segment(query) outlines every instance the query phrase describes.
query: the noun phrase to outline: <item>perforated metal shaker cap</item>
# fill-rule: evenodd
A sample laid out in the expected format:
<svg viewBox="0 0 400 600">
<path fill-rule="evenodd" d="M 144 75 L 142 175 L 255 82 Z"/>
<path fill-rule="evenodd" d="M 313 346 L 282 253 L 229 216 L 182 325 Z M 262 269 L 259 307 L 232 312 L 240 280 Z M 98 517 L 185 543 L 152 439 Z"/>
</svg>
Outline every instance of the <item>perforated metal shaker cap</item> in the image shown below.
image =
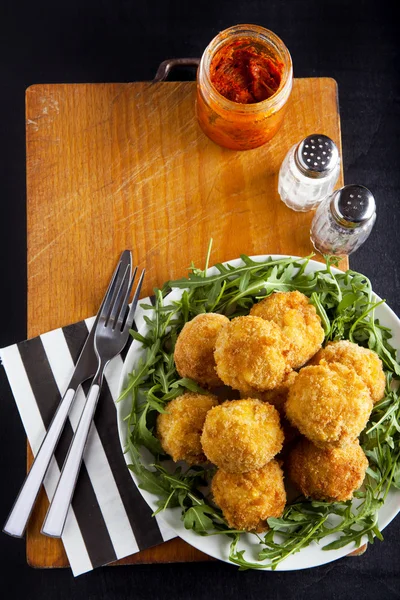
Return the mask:
<svg viewBox="0 0 400 600">
<path fill-rule="evenodd" d="M 336 145 L 328 136 L 321 134 L 313 134 L 308 136 L 299 143 L 295 151 L 294 158 L 297 166 L 302 174 L 308 177 L 315 178 L 322 178 L 328 176 L 336 166 L 339 158 L 339 153 Z"/>
<path fill-rule="evenodd" d="M 356 228 L 361 226 L 368 222 L 375 214 L 376 208 L 374 197 L 370 190 L 363 186 L 352 184 L 343 187 L 333 194 L 330 204 L 331 213 L 335 220 L 343 226 L 350 228 Z"/>
</svg>

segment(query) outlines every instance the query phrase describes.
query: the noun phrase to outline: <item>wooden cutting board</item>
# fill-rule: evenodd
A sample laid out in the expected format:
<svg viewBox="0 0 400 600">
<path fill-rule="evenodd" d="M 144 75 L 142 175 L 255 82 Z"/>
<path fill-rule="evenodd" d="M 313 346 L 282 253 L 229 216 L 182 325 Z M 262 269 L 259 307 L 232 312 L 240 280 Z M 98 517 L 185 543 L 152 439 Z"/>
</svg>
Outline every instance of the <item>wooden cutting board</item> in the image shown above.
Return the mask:
<svg viewBox="0 0 400 600">
<path fill-rule="evenodd" d="M 290 105 L 283 127 L 269 144 L 256 150 L 240 152 L 224 149 L 209 141 L 197 125 L 194 109 L 196 83 L 191 82 L 67 85 L 34 85 L 26 93 L 28 268 L 28 337 L 86 318 L 95 313 L 120 252 L 126 248 L 132 249 L 134 263 L 147 269 L 143 293 L 147 295 L 167 280 L 184 276 L 191 261 L 203 266 L 209 239 L 214 240 L 211 264 L 237 257 L 242 253 L 251 255 L 277 253 L 304 256 L 313 251 L 308 233 L 313 213 L 297 213 L 288 209 L 278 198 L 277 185 L 279 167 L 288 149 L 308 134 L 319 132 L 330 136 L 341 150 L 340 124 L 336 81 L 329 78 L 295 79 Z M 60 567 L 68 564 L 61 542 L 39 534 L 48 504 L 43 491 L 29 525 L 27 537 L 27 560 L 34 567 Z M 119 561 L 124 564 L 207 560 L 206 556 L 178 539 Z M 28 446 L 27 464 L 31 465 L 32 455 Z M 342 174 L 337 185 L 344 185 Z"/>
</svg>

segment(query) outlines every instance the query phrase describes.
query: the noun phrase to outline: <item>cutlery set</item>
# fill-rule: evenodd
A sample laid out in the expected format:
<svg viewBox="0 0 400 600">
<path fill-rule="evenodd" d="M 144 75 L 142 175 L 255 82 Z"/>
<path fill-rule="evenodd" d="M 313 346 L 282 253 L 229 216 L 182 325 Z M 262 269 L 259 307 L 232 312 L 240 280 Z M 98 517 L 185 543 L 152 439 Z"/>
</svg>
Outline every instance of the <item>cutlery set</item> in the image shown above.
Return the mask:
<svg viewBox="0 0 400 600">
<path fill-rule="evenodd" d="M 60 402 L 30 470 L 20 491 L 3 529 L 5 533 L 15 537 L 23 537 L 30 516 L 41 486 L 63 430 L 79 387 L 87 380 L 92 379 L 91 386 L 59 478 L 57 486 L 41 530 L 43 534 L 53 537 L 61 537 L 74 491 L 102 386 L 104 371 L 109 362 L 122 351 L 129 339 L 129 331 L 132 326 L 145 271 L 140 274 L 130 307 L 129 299 L 137 274 L 137 267 L 132 274 L 131 252 L 125 249 L 114 272 L 92 328 L 85 343 L 66 391 Z"/>
</svg>

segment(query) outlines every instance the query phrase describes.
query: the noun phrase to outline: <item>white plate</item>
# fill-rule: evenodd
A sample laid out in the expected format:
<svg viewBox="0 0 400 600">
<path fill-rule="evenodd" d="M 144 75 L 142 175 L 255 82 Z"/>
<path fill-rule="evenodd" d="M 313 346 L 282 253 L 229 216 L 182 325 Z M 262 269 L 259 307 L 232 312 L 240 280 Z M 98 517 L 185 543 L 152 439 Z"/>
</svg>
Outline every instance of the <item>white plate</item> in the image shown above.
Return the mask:
<svg viewBox="0 0 400 600">
<path fill-rule="evenodd" d="M 230 542 L 229 538 L 221 535 L 217 536 L 203 537 L 190 530 L 185 529 L 181 520 L 181 508 L 166 509 L 162 514 L 162 519 L 168 527 L 175 531 L 178 536 L 199 550 L 215 558 L 231 564 L 228 559 Z M 310 568 L 331 562 L 349 554 L 354 548 L 353 543 L 338 550 L 324 551 L 314 542 L 297 553 L 289 557 L 278 565 L 276 570 L 286 571 Z M 390 523 L 400 510 L 400 491 L 391 490 L 379 512 L 378 525 L 381 531 Z M 396 349 L 400 349 L 400 321 L 393 311 L 385 304 L 378 306 L 375 314 L 382 324 L 392 329 L 393 337 L 390 342 Z M 143 352 L 141 345 L 134 340 L 125 360 L 119 384 L 119 395 L 128 382 L 128 374 L 132 371 Z M 118 425 L 121 448 L 125 448 L 127 436 L 127 425 L 123 418 L 130 412 L 132 398 L 128 397 L 117 405 L 118 409 Z M 254 536 L 242 534 L 238 549 L 245 549 L 245 560 L 256 562 L 260 546 L 254 542 Z M 152 510 L 157 510 L 157 496 L 137 487 L 143 497 Z M 261 263 L 270 258 L 274 259 L 287 258 L 286 255 L 261 255 L 250 258 Z M 307 272 L 324 269 L 324 264 L 311 260 L 307 268 Z M 170 300 L 179 299 L 183 290 L 175 288 L 168 297 Z M 143 322 L 138 331 L 145 336 L 148 327 Z M 238 267 L 242 263 L 241 259 L 226 262 Z M 208 275 L 219 273 L 214 266 L 207 270 Z M 129 453 L 125 453 L 124 457 L 127 464 L 131 462 Z M 135 475 L 130 471 L 133 480 L 138 487 L 138 482 Z M 338 269 L 331 269 L 335 272 L 340 273 Z M 325 542 L 332 541 L 327 537 Z M 375 295 L 376 299 L 381 299 Z"/>
</svg>

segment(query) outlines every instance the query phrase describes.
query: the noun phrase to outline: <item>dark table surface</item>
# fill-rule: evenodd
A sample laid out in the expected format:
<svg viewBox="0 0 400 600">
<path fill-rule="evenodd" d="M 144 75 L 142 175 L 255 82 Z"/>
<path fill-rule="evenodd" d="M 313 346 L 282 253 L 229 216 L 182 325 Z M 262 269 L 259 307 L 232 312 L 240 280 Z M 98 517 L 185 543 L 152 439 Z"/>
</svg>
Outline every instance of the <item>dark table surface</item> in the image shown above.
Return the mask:
<svg viewBox="0 0 400 600">
<path fill-rule="evenodd" d="M 360 183 L 370 188 L 376 197 L 378 217 L 373 233 L 366 244 L 351 257 L 351 266 L 371 278 L 376 292 L 387 300 L 396 313 L 400 315 L 400 251 L 399 238 L 400 194 L 399 41 L 395 2 L 360 0 L 264 0 L 198 2 L 158 0 L 70 0 L 66 2 L 2 0 L 0 7 L 0 172 L 2 217 L 0 221 L 1 267 L 1 309 L 0 347 L 26 338 L 26 254 L 24 94 L 26 87 L 34 83 L 139 81 L 152 79 L 160 62 L 168 57 L 197 57 L 221 28 L 240 23 L 257 23 L 275 31 L 290 48 L 296 77 L 329 76 L 338 81 L 343 145 L 345 183 Z M 400 596 L 400 521 L 399 517 L 384 532 L 385 542 L 373 545 L 361 558 L 348 558 L 312 570 L 286 573 L 239 572 L 233 567 L 221 563 L 210 563 L 102 568 L 74 580 L 69 570 L 33 570 L 25 564 L 25 542 L 0 534 L 0 580 L 3 598 L 56 599 L 193 598 L 348 598 L 358 595 L 368 598 L 396 598 Z M 0 369 L 0 471 L 1 475 L 0 522 L 4 522 L 25 473 L 25 435 L 4 372 Z M 193 72 L 180 72 L 177 78 L 190 78 Z"/>
</svg>

